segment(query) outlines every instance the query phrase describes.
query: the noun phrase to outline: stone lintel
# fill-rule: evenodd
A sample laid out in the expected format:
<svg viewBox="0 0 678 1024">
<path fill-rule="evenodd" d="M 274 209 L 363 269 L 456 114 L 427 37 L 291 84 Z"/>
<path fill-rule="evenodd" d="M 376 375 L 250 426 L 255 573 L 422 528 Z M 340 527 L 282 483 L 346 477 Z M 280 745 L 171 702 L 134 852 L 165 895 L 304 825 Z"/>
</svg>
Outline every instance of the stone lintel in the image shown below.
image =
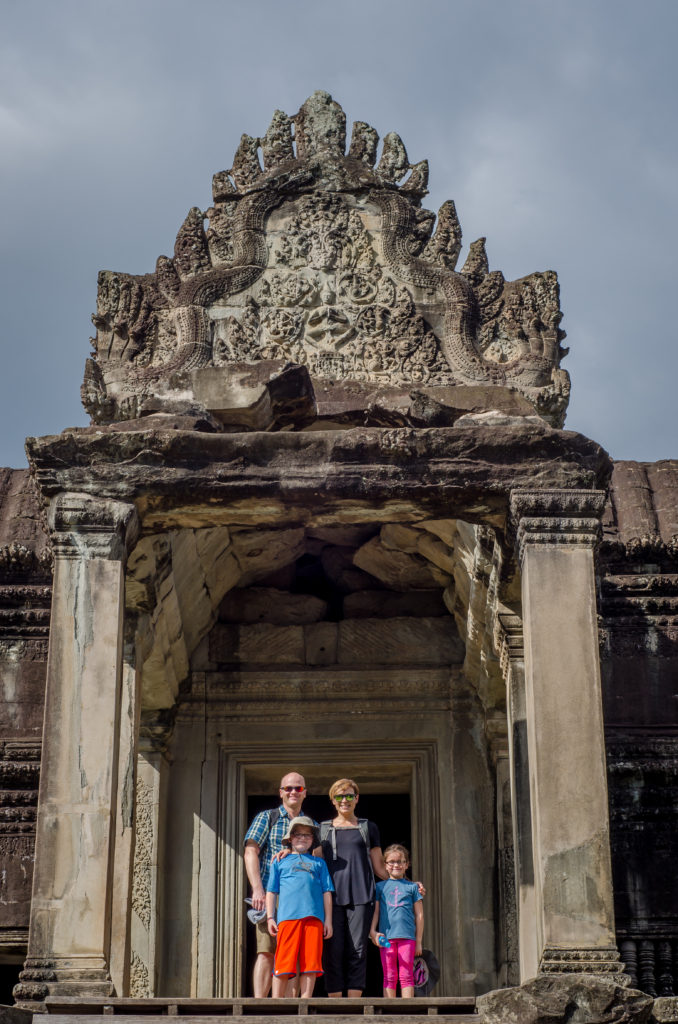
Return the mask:
<svg viewBox="0 0 678 1024">
<path fill-rule="evenodd" d="M 189 515 L 196 526 L 243 521 L 254 501 L 269 520 L 320 518 L 355 509 L 354 522 L 386 510 L 397 521 L 434 516 L 505 525 L 511 491 L 530 492 L 535 480 L 556 490 L 578 491 L 606 486 L 612 466 L 606 451 L 582 435 L 531 423 L 506 426 L 475 424 L 459 428 L 370 427 L 328 431 L 209 434 L 196 431 L 111 431 L 86 428 L 51 437 L 27 439 L 27 452 L 41 492 L 49 499 L 65 491 L 136 504 L 145 529 L 178 524 Z"/>
<path fill-rule="evenodd" d="M 56 555 L 63 558 L 100 558 L 110 560 L 123 560 L 138 534 L 138 519 L 134 505 L 116 500 L 95 497 L 88 494 L 67 492 L 59 494 L 51 500 L 48 516 L 48 522 Z"/>
</svg>

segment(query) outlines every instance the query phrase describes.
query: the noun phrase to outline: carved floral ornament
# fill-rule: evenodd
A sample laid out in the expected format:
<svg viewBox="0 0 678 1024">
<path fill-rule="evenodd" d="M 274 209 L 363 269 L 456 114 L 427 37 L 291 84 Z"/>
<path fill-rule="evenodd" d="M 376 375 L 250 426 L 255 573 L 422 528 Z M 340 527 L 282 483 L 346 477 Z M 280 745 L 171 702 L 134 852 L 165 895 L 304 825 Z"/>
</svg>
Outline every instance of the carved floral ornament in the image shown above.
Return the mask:
<svg viewBox="0 0 678 1024">
<path fill-rule="evenodd" d="M 601 518 L 605 508 L 607 495 L 605 491 L 593 489 L 578 489 L 569 491 L 562 489 L 545 489 L 541 490 L 513 490 L 510 499 L 510 531 L 515 537 L 515 543 L 521 565 L 527 545 L 563 545 L 593 547 L 599 542 L 602 533 Z"/>
<path fill-rule="evenodd" d="M 99 276 L 93 359 L 88 360 L 82 394 L 84 405 L 98 423 L 140 416 L 149 397 L 171 392 L 174 374 L 201 367 L 280 358 L 306 365 L 312 377 L 404 385 L 507 385 L 518 390 L 555 423 L 562 422 L 569 394 L 569 377 L 559 366 L 563 354 L 557 276 L 550 270 L 507 283 L 500 271 L 489 271 L 483 239 L 473 243 L 460 273 L 456 269 L 461 247 L 461 231 L 453 201 L 445 202 L 436 216 L 421 206 L 428 179 L 428 162 L 410 164 L 403 143 L 395 133 L 386 134 L 377 165 L 377 132 L 357 121 L 346 152 L 346 117 L 327 92 L 314 93 L 292 119 L 278 110 L 264 138 L 242 137 L 231 168 L 213 178 L 213 206 L 205 212 L 193 207 L 178 232 L 173 258 L 159 257 L 154 273 L 139 276 L 103 271 Z"/>
</svg>

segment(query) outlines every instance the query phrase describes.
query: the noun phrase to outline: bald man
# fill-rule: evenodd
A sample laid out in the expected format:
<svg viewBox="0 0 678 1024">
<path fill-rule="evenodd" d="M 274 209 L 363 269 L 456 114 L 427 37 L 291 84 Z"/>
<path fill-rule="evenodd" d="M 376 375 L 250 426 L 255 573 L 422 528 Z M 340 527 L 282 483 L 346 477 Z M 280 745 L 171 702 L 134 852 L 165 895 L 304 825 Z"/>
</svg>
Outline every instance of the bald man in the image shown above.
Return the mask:
<svg viewBox="0 0 678 1024">
<path fill-rule="evenodd" d="M 289 772 L 280 780 L 280 793 L 281 803 L 277 809 L 258 813 L 253 820 L 244 838 L 244 856 L 246 872 L 251 888 L 251 900 L 254 909 L 265 909 L 265 892 L 272 861 L 282 848 L 282 840 L 287 830 L 290 820 L 302 814 L 302 806 L 306 793 L 304 777 L 297 772 Z M 275 949 L 275 939 L 270 936 L 265 918 L 256 926 L 257 942 L 257 954 L 253 978 L 254 997 L 266 997 L 271 989 L 272 972 Z"/>
</svg>

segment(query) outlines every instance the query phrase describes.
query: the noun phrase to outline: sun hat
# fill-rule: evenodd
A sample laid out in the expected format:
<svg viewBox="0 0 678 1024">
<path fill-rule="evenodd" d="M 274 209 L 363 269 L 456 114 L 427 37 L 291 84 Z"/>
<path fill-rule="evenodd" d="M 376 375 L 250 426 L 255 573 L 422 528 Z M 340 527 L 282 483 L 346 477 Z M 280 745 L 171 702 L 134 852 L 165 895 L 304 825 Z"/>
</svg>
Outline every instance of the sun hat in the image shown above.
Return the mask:
<svg viewBox="0 0 678 1024">
<path fill-rule="evenodd" d="M 287 830 L 282 840 L 283 845 L 289 846 L 292 834 L 296 826 L 304 826 L 311 829 L 313 833 L 313 846 L 319 845 L 319 835 L 317 826 L 311 818 L 307 816 L 299 816 L 290 820 Z"/>
<path fill-rule="evenodd" d="M 248 896 L 245 900 L 245 904 L 249 904 L 250 909 L 247 912 L 247 916 L 250 922 L 255 925 L 266 918 L 267 914 L 265 907 L 260 910 L 255 909 L 252 905 L 252 899 Z"/>
<path fill-rule="evenodd" d="M 429 949 L 423 949 L 421 955 L 414 958 L 413 973 L 415 996 L 421 997 L 429 995 L 438 981 L 440 976 L 440 967 L 436 957 Z"/>
</svg>

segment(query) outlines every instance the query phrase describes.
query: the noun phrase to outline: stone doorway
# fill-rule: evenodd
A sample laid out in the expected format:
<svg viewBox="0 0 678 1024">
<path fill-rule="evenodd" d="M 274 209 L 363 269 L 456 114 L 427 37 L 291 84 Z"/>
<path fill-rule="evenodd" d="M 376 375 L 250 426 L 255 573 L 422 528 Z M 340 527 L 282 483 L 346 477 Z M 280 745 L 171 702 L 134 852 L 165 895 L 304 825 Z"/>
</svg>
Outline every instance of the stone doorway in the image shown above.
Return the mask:
<svg viewBox="0 0 678 1024">
<path fill-rule="evenodd" d="M 453 906 L 456 882 L 453 861 L 443 852 L 453 842 L 454 832 L 449 806 L 451 802 L 449 773 L 439 770 L 449 754 L 444 738 L 404 742 L 395 757 L 392 743 L 381 738 L 371 722 L 372 741 L 368 747 L 366 735 L 357 742 L 320 744 L 311 740 L 307 746 L 305 764 L 308 788 L 314 793 L 326 792 L 331 782 L 345 773 L 342 768 L 349 764 L 360 781 L 363 812 L 381 824 L 384 844 L 400 836 L 412 849 L 413 874 L 418 878 L 433 879 L 430 886 L 439 894 L 444 891 Z M 262 764 L 267 751 L 254 752 L 245 740 L 241 752 L 223 750 L 219 774 L 223 783 L 217 832 L 223 838 L 217 849 L 216 936 L 213 989 L 215 995 L 241 995 L 248 992 L 250 983 L 244 905 L 247 888 L 242 857 L 242 840 L 249 815 L 258 807 L 271 806 L 271 784 L 274 790 L 290 759 L 279 749 L 274 763 Z M 449 914 L 442 920 L 440 898 L 428 903 L 427 936 L 433 948 L 457 951 L 456 923 Z M 306 810 L 325 817 L 328 800 L 323 796 L 308 800 Z M 379 992 L 381 985 L 380 967 L 376 960 L 369 986 Z M 201 887 L 205 907 L 210 902 L 208 877 Z M 198 965 L 198 976 L 203 975 L 207 986 L 208 964 Z M 458 982 L 450 977 L 445 983 L 454 988 Z M 205 849 L 205 864 L 211 861 Z M 274 783 L 260 781 L 274 777 Z M 448 961 L 453 966 L 454 954 Z"/>
<path fill-rule="evenodd" d="M 360 782 L 361 790 L 358 815 L 378 823 L 383 849 L 392 842 L 400 842 L 411 850 L 411 819 L 409 790 L 398 793 L 379 793 L 365 792 Z M 378 950 L 370 946 L 368 950 L 368 966 L 367 983 L 364 995 L 369 996 L 382 996 L 382 976 Z M 244 934 L 246 946 L 245 969 L 242 992 L 248 996 L 253 995 L 251 982 L 255 953 L 254 933 L 252 928 L 244 925 Z M 306 797 L 303 810 L 319 822 L 330 817 L 330 804 L 326 795 L 312 794 Z M 271 807 L 271 797 L 254 796 L 248 798 L 248 821 L 258 812 Z M 326 995 L 322 977 L 316 983 L 314 996 Z"/>
</svg>

